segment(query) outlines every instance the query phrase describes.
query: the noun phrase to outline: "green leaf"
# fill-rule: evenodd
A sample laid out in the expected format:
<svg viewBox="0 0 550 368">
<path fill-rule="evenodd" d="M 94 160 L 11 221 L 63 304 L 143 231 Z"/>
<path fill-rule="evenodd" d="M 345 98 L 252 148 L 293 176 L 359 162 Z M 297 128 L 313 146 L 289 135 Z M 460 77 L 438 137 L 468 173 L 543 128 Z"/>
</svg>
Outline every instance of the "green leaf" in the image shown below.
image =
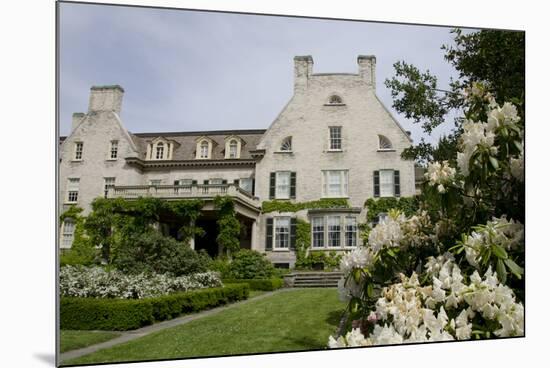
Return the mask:
<svg viewBox="0 0 550 368">
<path fill-rule="evenodd" d="M 514 140 L 513 142 L 516 147 L 519 151 L 522 151 L 523 148 L 520 141 Z"/>
<path fill-rule="evenodd" d="M 506 269 L 503 261 L 501 260 L 503 259 L 499 259 L 497 262 L 497 267 L 496 267 L 499 280 L 504 284 L 506 283 L 507 275 Z"/>
<path fill-rule="evenodd" d="M 394 258 L 395 258 L 396 254 L 393 252 L 394 251 L 388 248 L 387 251 L 388 255 L 389 255 Z"/>
<path fill-rule="evenodd" d="M 373 286 L 370 282 L 367 287 L 367 295 L 369 298 L 373 298 L 372 297 L 374 293 Z"/>
<path fill-rule="evenodd" d="M 499 166 L 498 161 L 497 159 L 491 156 L 489 156 L 489 160 L 491 164 L 495 170 L 498 170 Z"/>
<path fill-rule="evenodd" d="M 518 279 L 521 279 L 521 276 L 524 272 L 525 271 L 512 260 L 511 259 L 507 259 L 503 261 L 510 270 Z"/>
<path fill-rule="evenodd" d="M 508 257 L 506 250 L 499 245 L 495 244 L 492 244 L 491 248 L 494 255 L 495 254 L 498 258 L 503 259 L 507 259 Z"/>
</svg>

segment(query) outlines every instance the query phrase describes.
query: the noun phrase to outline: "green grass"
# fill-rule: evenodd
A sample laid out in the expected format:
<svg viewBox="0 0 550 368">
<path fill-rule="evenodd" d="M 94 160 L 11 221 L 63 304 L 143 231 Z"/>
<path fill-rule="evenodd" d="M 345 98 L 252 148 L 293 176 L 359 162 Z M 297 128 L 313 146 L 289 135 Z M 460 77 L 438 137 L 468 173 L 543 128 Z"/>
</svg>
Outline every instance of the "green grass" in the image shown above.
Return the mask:
<svg viewBox="0 0 550 368">
<path fill-rule="evenodd" d="M 254 297 L 262 295 L 268 293 L 268 291 L 254 290 L 250 290 L 249 293 L 249 299 Z"/>
<path fill-rule="evenodd" d="M 183 325 L 171 328 L 63 363 L 68 364 L 78 364 L 192 357 L 304 350 L 325 348 L 330 334 L 335 334 L 345 303 L 339 302 L 336 289 L 295 289 L 275 294 Z"/>
<path fill-rule="evenodd" d="M 68 351 L 85 347 L 95 344 L 103 342 L 120 336 L 120 333 L 113 332 L 97 331 L 85 331 L 65 330 L 61 330 L 60 341 L 60 349 L 62 353 Z"/>
</svg>

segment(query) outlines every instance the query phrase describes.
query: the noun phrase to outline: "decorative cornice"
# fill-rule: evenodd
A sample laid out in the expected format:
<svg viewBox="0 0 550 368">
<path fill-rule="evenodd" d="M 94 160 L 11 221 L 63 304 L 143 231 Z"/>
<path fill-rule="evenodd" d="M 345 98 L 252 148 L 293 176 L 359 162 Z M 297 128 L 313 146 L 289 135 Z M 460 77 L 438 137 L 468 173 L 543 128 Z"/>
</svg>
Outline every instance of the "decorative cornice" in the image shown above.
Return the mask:
<svg viewBox="0 0 550 368">
<path fill-rule="evenodd" d="M 237 166 L 254 167 L 255 163 L 255 160 L 249 159 L 233 159 L 215 160 L 205 159 L 183 160 L 145 160 L 135 157 L 127 157 L 126 160 L 127 164 L 139 167 L 143 169 L 168 168 L 173 167 L 198 167 L 233 166 Z"/>
<path fill-rule="evenodd" d="M 328 208 L 310 209 L 308 210 L 308 214 L 313 214 L 332 213 L 360 213 L 362 209 L 359 207 L 344 208 L 342 207 L 339 208 L 337 207 L 333 208 Z"/>
</svg>

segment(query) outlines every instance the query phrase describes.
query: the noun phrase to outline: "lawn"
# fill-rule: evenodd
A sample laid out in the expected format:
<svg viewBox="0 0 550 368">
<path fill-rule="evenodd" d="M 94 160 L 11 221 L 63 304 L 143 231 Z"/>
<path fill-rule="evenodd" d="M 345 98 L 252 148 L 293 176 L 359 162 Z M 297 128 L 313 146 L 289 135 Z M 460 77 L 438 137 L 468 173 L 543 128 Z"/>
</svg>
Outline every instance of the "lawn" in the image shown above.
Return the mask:
<svg viewBox="0 0 550 368">
<path fill-rule="evenodd" d="M 294 289 L 278 293 L 183 325 L 167 329 L 147 336 L 63 363 L 68 364 L 76 364 L 161 359 L 286 351 L 317 349 L 325 348 L 330 334 L 335 334 L 345 303 L 339 302 L 336 289 L 327 289 Z"/>
<path fill-rule="evenodd" d="M 61 330 L 60 341 L 60 349 L 62 353 L 68 351 L 85 347 L 95 344 L 103 342 L 120 336 L 120 333 L 113 332 L 97 331 L 81 331 L 65 330 Z"/>
</svg>

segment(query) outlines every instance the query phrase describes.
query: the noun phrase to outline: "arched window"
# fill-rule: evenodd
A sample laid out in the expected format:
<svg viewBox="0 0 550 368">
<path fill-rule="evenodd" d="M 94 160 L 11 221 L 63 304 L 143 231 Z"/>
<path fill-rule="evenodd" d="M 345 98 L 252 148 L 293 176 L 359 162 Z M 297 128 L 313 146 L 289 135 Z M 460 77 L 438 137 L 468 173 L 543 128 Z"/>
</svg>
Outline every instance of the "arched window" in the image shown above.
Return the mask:
<svg viewBox="0 0 550 368">
<path fill-rule="evenodd" d="M 206 141 L 202 141 L 200 145 L 200 158 L 208 158 L 209 152 L 209 143 Z"/>
<path fill-rule="evenodd" d="M 231 158 L 233 159 L 238 157 L 238 153 L 237 155 L 238 149 L 238 144 L 237 140 L 234 139 L 230 141 L 229 146 L 229 158 Z"/>
<path fill-rule="evenodd" d="M 340 96 L 336 95 L 331 95 L 329 99 L 329 104 L 343 104 L 342 98 Z"/>
<path fill-rule="evenodd" d="M 162 160 L 164 157 L 164 145 L 162 142 L 158 142 L 156 146 L 156 159 L 158 160 Z"/>
<path fill-rule="evenodd" d="M 382 150 L 392 150 L 393 148 L 390 140 L 386 137 L 382 135 L 379 135 L 379 149 Z"/>
<path fill-rule="evenodd" d="M 283 139 L 280 149 L 282 151 L 292 151 L 292 137 L 285 137 L 287 138 Z"/>
</svg>

